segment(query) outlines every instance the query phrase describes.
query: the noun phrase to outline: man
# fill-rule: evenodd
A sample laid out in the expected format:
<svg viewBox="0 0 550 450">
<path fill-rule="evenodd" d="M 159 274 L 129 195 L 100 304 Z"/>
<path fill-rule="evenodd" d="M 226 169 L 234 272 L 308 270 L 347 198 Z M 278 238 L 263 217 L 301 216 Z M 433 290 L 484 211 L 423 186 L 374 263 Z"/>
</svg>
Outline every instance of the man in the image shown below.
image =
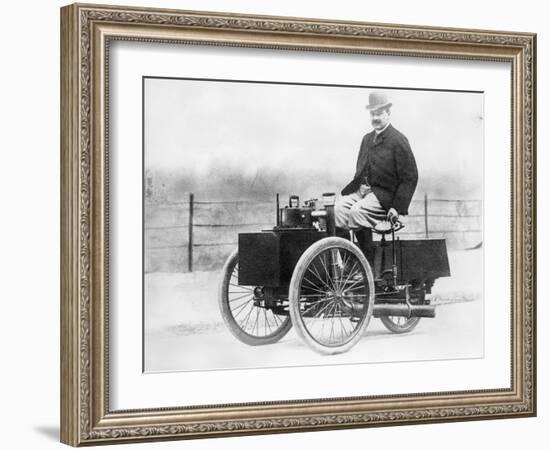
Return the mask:
<svg viewBox="0 0 550 450">
<path fill-rule="evenodd" d="M 372 228 L 382 220 L 397 220 L 400 215 L 406 215 L 418 181 L 417 165 L 407 138 L 390 124 L 391 104 L 383 92 L 374 91 L 369 94 L 369 103 L 366 107 L 370 114 L 373 130 L 364 136 L 360 147 L 354 179 L 341 191 L 342 195 L 336 203 L 335 208 L 337 235 L 349 238 L 349 229 L 354 230 L 359 245 L 372 265 L 374 257 L 374 249 L 372 243 Z"/>
</svg>

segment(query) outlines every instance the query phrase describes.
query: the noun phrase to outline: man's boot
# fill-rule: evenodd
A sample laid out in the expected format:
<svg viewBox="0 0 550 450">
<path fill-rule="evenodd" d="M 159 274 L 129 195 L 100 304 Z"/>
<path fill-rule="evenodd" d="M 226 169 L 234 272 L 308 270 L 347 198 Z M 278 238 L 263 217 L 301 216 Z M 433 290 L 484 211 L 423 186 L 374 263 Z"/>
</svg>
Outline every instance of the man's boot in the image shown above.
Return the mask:
<svg viewBox="0 0 550 450">
<path fill-rule="evenodd" d="M 359 247 L 361 249 L 370 265 L 372 269 L 374 266 L 375 248 L 373 244 L 372 229 L 368 228 L 362 228 L 354 231 L 354 233 Z"/>
<path fill-rule="evenodd" d="M 348 240 L 350 240 L 350 234 L 349 230 L 343 229 L 345 228 L 335 227 L 335 236 L 338 237 Z"/>
</svg>

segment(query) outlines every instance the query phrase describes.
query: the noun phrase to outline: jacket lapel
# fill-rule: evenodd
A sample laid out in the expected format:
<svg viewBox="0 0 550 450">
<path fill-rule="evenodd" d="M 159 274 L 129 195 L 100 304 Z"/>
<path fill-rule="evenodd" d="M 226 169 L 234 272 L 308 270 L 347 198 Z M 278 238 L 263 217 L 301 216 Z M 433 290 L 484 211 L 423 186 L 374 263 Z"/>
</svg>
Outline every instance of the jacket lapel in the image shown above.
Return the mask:
<svg viewBox="0 0 550 450">
<path fill-rule="evenodd" d="M 373 143 L 372 141 L 372 146 L 376 146 L 381 144 L 385 139 L 388 134 L 391 130 L 392 126 L 390 123 L 385 130 L 381 133 L 377 135 L 374 131 Z"/>
<path fill-rule="evenodd" d="M 384 142 L 385 139 L 392 126 L 390 123 L 387 128 L 383 132 L 377 136 L 374 130 L 367 135 L 367 139 L 365 143 L 365 147 L 361 150 L 361 156 L 360 167 L 357 168 L 356 177 L 360 175 L 367 168 L 369 159 L 369 155 L 372 149 Z"/>
<path fill-rule="evenodd" d="M 367 136 L 365 144 L 361 150 L 360 159 L 360 164 L 358 168 L 357 167 L 356 177 L 360 175 L 365 169 L 367 165 L 368 159 L 368 155 L 373 145 L 373 137 L 374 133 L 369 133 Z"/>
</svg>

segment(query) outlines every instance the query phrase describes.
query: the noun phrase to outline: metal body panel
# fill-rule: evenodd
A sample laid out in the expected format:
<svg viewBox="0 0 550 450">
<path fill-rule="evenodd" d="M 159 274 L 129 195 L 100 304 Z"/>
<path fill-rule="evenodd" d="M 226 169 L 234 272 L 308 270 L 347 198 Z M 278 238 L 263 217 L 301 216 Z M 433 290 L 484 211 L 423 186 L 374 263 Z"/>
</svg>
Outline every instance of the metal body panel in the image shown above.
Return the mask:
<svg viewBox="0 0 550 450">
<path fill-rule="evenodd" d="M 315 230 L 293 229 L 279 229 L 239 234 L 239 284 L 245 285 L 281 287 L 289 284 L 295 267 L 302 254 L 314 243 L 326 237 L 328 233 Z M 432 280 L 437 278 L 450 276 L 450 271 L 445 239 L 421 239 L 417 240 L 395 240 L 395 246 L 399 283 L 417 280 Z M 387 240 L 384 246 L 380 241 L 374 242 L 376 249 L 374 269 L 375 278 L 381 277 L 384 271 L 391 271 L 392 263 L 392 242 Z"/>
<path fill-rule="evenodd" d="M 421 239 L 417 240 L 396 240 L 395 242 L 399 282 L 433 279 L 450 276 L 450 270 L 445 239 Z M 391 269 L 392 265 L 392 245 L 391 241 L 386 241 L 385 246 L 379 241 L 375 243 L 376 247 L 375 266 L 375 277 L 379 278 L 384 270 Z"/>
<path fill-rule="evenodd" d="M 291 230 L 264 231 L 253 233 L 239 233 L 239 285 L 280 286 L 285 286 L 289 284 L 295 267 L 302 254 L 315 242 L 328 236 L 325 232 L 314 230 L 300 230 L 295 229 Z"/>
<path fill-rule="evenodd" d="M 258 232 L 254 233 L 241 233 L 238 237 L 239 267 L 238 275 L 240 285 L 250 285 L 277 286 L 279 278 L 279 244 L 278 233 L 272 232 Z"/>
</svg>

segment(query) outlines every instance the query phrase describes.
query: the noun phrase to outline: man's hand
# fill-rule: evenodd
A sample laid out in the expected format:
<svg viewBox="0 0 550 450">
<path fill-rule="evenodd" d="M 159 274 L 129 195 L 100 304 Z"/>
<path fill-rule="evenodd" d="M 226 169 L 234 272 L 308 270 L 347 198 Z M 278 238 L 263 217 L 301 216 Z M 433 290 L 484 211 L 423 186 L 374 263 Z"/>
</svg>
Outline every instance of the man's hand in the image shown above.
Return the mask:
<svg viewBox="0 0 550 450">
<path fill-rule="evenodd" d="M 363 198 L 367 195 L 369 188 L 366 184 L 361 184 L 359 188 L 359 195 Z"/>
<path fill-rule="evenodd" d="M 398 221 L 399 217 L 399 215 L 395 208 L 390 208 L 387 214 L 387 220 L 391 223 L 393 224 Z"/>
</svg>

